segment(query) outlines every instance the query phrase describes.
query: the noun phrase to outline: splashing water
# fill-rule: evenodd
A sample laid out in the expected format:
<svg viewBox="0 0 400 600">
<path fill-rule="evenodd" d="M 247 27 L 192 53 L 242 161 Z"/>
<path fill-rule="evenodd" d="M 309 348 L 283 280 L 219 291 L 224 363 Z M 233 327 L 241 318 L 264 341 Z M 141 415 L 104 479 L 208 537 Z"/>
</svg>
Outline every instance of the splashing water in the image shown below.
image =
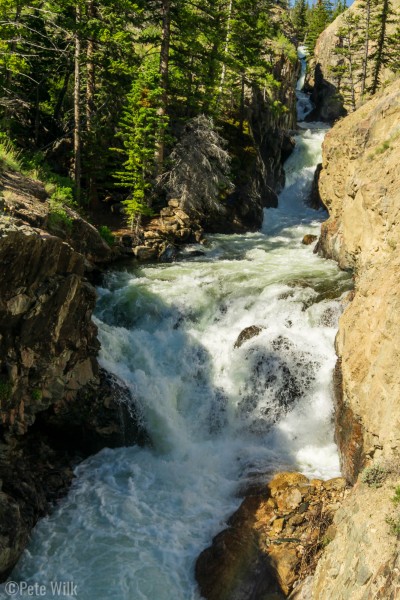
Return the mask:
<svg viewBox="0 0 400 600">
<path fill-rule="evenodd" d="M 262 232 L 245 235 L 212 235 L 202 257 L 191 258 L 189 253 L 176 263 L 147 265 L 109 274 L 100 291 L 96 317 L 102 345 L 101 364 L 125 381 L 137 401 L 153 443 L 151 448 L 106 449 L 78 466 L 72 490 L 50 517 L 43 519 L 35 529 L 30 544 L 12 575 L 12 580 L 44 583 L 59 580 L 75 582 L 79 600 L 198 600 L 193 572 L 194 562 L 239 503 L 237 489 L 266 477 L 272 470 L 297 469 L 308 475 L 328 478 L 339 474 L 337 450 L 333 440 L 331 382 L 335 358 L 333 343 L 341 308 L 339 298 L 351 285 L 348 275 L 339 271 L 334 263 L 320 258 L 300 242 L 305 233 L 318 234 L 323 214 L 310 210 L 304 204 L 320 154 L 324 131 L 317 127 L 297 135 L 297 147 L 286 163 L 287 185 L 281 195 L 279 209 L 266 210 Z M 241 331 L 254 325 L 256 336 L 236 344 Z"/>
</svg>

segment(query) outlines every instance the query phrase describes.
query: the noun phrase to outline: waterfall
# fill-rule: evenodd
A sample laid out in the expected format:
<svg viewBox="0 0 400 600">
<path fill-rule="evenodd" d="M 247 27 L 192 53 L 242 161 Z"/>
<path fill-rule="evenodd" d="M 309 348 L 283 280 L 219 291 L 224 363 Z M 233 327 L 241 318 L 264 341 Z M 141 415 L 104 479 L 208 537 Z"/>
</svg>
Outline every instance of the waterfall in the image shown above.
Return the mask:
<svg viewBox="0 0 400 600">
<path fill-rule="evenodd" d="M 334 339 L 341 310 L 340 296 L 352 285 L 348 274 L 339 271 L 336 264 L 314 255 L 311 247 L 301 244 L 304 234 L 317 234 L 325 214 L 309 209 L 305 204 L 316 164 L 320 161 L 324 131 L 317 125 L 301 125 L 295 151 L 286 163 L 287 182 L 277 209 L 266 209 L 262 232 L 243 235 L 211 235 L 201 257 L 188 254 L 176 263 L 134 266 L 109 273 L 100 289 L 96 318 L 102 345 L 101 363 L 127 383 L 142 415 L 153 446 L 103 450 L 77 467 L 75 481 L 66 499 L 36 527 L 29 546 L 12 575 L 12 580 L 45 583 L 55 580 L 75 582 L 79 600 L 195 600 L 199 598 L 193 574 L 194 561 L 240 503 L 240 490 L 253 482 L 265 480 L 273 470 L 294 469 L 325 479 L 339 474 L 338 453 L 333 439 L 331 378 L 335 362 Z"/>
</svg>

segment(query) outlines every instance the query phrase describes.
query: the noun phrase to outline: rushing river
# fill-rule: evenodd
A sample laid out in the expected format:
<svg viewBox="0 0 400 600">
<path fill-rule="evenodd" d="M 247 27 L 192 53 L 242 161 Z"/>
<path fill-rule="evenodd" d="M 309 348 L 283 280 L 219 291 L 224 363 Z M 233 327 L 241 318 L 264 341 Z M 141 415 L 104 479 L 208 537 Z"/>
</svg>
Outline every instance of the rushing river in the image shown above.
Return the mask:
<svg viewBox="0 0 400 600">
<path fill-rule="evenodd" d="M 304 203 L 310 188 L 315 167 L 319 161 L 324 131 L 318 124 L 302 125 L 295 151 L 286 163 L 287 184 L 280 197 L 279 209 L 266 210 L 262 232 L 245 235 L 210 235 L 201 256 L 192 257 L 190 248 L 178 263 L 138 266 L 108 274 L 99 295 L 96 317 L 102 344 L 101 363 L 117 375 L 131 388 L 152 441 L 152 447 L 105 450 L 79 465 L 71 491 L 52 514 L 36 526 L 29 546 L 12 575 L 13 580 L 47 585 L 45 597 L 52 598 L 51 581 L 71 581 L 76 585 L 60 596 L 89 600 L 198 600 L 193 571 L 196 558 L 240 503 L 239 489 L 275 470 L 293 468 L 325 479 L 339 474 L 338 454 L 333 439 L 331 378 L 335 362 L 334 339 L 341 308 L 339 297 L 351 287 L 349 276 L 339 271 L 336 265 L 313 254 L 313 248 L 300 243 L 305 234 L 319 234 L 320 221 L 327 215 L 308 209 Z M 258 326 L 258 334 L 235 348 L 239 334 L 249 326 Z M 3 585 L 0 598 L 7 598 Z"/>
</svg>

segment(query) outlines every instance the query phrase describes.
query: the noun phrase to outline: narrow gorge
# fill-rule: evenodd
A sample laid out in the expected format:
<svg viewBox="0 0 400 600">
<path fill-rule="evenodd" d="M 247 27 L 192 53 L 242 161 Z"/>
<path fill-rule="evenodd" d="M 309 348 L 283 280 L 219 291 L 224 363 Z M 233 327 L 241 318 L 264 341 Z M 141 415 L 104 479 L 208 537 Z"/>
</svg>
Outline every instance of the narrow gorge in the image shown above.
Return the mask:
<svg viewBox="0 0 400 600">
<path fill-rule="evenodd" d="M 14 23 L 3 9 L 11 55 L 23 56 L 12 34 L 25 22 L 33 45 L 40 36 L 34 20 L 45 19 L 50 46 L 68 55 L 64 79 L 57 77 L 31 107 L 32 90 L 20 104 L 0 98 L 0 412 L 0 598 L 53 597 L 105 600 L 393 600 L 400 597 L 400 515 L 399 234 L 400 81 L 395 57 L 398 1 L 388 2 L 383 31 L 394 50 L 383 50 L 377 88 L 371 92 L 379 38 L 371 25 L 371 41 L 363 45 L 352 28 L 364 26 L 365 10 L 380 11 L 377 2 L 331 3 L 279 2 L 208 2 L 201 8 L 169 0 L 109 5 L 98 0 L 55 12 L 50 4 L 21 8 Z M 26 65 L 7 63 L 0 75 L 4 90 L 16 93 Z M 312 48 L 313 18 L 321 11 L 330 16 L 318 30 Z M 22 161 L 14 149 L 26 128 L 26 156 Z M 68 31 L 66 47 L 59 39 L 60 31 Z M 37 50 L 42 66 L 52 63 Z M 33 143 L 40 154 L 28 154 Z M 357 83 L 355 57 L 360 59 Z"/>
</svg>

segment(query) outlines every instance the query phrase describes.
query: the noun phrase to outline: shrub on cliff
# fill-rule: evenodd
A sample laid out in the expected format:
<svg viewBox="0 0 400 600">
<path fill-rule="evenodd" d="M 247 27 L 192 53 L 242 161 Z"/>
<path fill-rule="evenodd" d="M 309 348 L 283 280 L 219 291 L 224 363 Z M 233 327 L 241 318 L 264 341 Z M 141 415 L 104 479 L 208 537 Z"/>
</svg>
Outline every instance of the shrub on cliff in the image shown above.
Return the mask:
<svg viewBox="0 0 400 600">
<path fill-rule="evenodd" d="M 379 464 L 374 464 L 364 470 L 361 477 L 363 483 L 366 483 L 368 486 L 377 488 L 382 486 L 388 475 L 388 470 L 383 466 Z"/>
</svg>

